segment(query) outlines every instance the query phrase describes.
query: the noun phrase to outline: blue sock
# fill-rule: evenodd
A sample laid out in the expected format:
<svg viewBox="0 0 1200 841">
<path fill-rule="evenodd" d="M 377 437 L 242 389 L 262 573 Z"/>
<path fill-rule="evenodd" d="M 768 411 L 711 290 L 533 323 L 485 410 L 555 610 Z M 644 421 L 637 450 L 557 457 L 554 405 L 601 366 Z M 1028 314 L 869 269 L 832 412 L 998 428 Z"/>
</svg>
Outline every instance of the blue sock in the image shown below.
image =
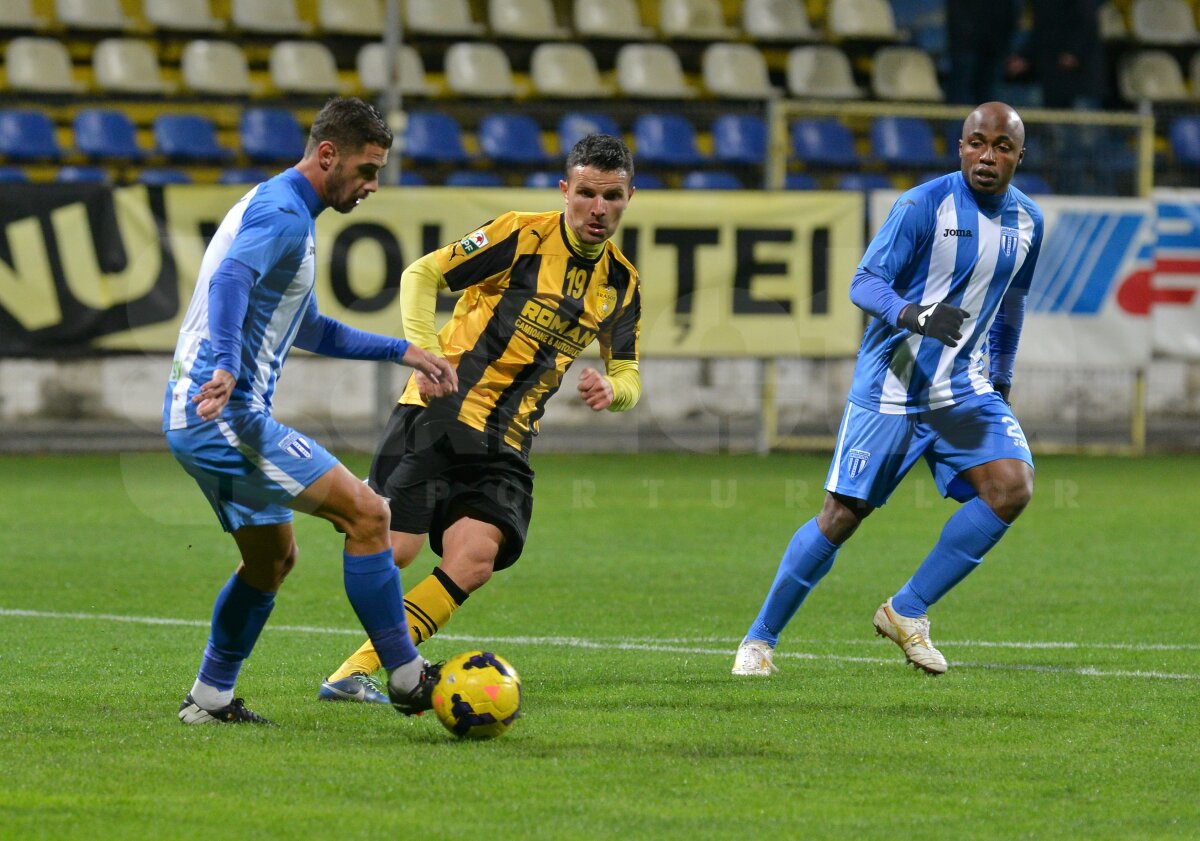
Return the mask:
<svg viewBox="0 0 1200 841">
<path fill-rule="evenodd" d="M 274 606 L 275 593 L 261 591 L 249 585 L 234 574 L 220 592 L 214 605 L 210 634 L 198 675 L 198 680 L 223 691 L 232 691 L 242 664 L 251 652 Z"/>
<path fill-rule="evenodd" d="M 900 615 L 913 618 L 926 614 L 929 606 L 935 603 L 976 568 L 986 553 L 999 542 L 1008 529 L 1008 524 L 1001 520 L 980 497 L 976 497 L 965 504 L 948 520 L 937 543 L 912 577 L 892 598 L 892 607 Z"/>
<path fill-rule="evenodd" d="M 390 671 L 416 658 L 418 654 L 409 634 L 399 570 L 394 563 L 392 551 L 389 549 L 372 555 L 358 555 L 344 554 L 344 582 L 347 595 L 359 619 L 371 640 L 384 667 Z"/>
<path fill-rule="evenodd" d="M 832 567 L 839 547 L 830 542 L 821 532 L 814 518 L 803 525 L 794 534 L 783 555 L 776 577 L 757 617 L 747 633 L 746 638 L 765 641 L 773 647 L 777 642 L 779 635 L 805 599 L 808 593 Z"/>
</svg>

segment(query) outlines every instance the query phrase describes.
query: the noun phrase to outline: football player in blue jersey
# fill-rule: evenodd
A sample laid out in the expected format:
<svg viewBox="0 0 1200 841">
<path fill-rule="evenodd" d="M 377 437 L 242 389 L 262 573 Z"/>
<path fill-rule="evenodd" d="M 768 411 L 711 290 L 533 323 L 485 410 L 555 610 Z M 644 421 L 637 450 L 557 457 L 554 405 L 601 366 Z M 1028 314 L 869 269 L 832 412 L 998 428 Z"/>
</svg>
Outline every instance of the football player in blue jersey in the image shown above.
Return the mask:
<svg viewBox="0 0 1200 841">
<path fill-rule="evenodd" d="M 927 609 L 977 567 L 1031 500 L 1034 470 L 1027 441 L 1007 402 L 1027 295 L 1043 236 L 1043 216 L 1035 203 L 1009 183 L 1024 154 L 1025 129 L 1019 115 L 1005 103 L 991 102 L 978 106 L 965 120 L 959 146 L 961 169 L 903 193 L 867 249 L 850 288 L 851 300 L 871 316 L 863 338 L 826 485 L 827 494 L 821 512 L 794 532 L 764 603 L 735 655 L 734 675 L 768 675 L 777 670 L 771 657 L 779 636 L 807 595 L 831 567 L 839 548 L 877 507 L 882 506 L 918 459 L 924 457 L 942 494 L 963 503 L 946 524 L 936 544 L 907 583 L 877 608 L 873 622 L 878 633 L 898 643 L 910 663 L 934 676 L 946 672 L 946 660 L 930 641 Z"/>
<path fill-rule="evenodd" d="M 438 669 L 422 660 L 409 637 L 398 570 L 391 556 L 388 504 L 316 442 L 271 418 L 272 397 L 280 372 L 291 346 L 338 358 L 391 361 L 413 367 L 431 380 L 435 399 L 457 391 L 457 375 L 447 362 L 409 342 L 357 330 L 319 313 L 315 298 L 315 218 L 326 206 L 347 213 L 378 189 L 378 172 L 386 163 L 393 136 L 377 110 L 358 99 L 334 98 L 316 115 L 301 162 L 249 191 L 228 213 L 204 253 L 195 291 L 181 328 L 164 402 L 164 430 L 173 455 L 200 486 L 223 528 L 233 535 L 242 560 L 216 599 L 209 637 L 193 687 L 179 708 L 183 723 L 268 723 L 233 695 L 236 678 L 272 611 L 276 593 L 298 557 L 292 524 L 293 509 L 326 519 L 345 535 L 343 566 L 346 593 L 389 673 L 389 694 L 396 709 L 409 715 L 429 708 Z"/>
</svg>

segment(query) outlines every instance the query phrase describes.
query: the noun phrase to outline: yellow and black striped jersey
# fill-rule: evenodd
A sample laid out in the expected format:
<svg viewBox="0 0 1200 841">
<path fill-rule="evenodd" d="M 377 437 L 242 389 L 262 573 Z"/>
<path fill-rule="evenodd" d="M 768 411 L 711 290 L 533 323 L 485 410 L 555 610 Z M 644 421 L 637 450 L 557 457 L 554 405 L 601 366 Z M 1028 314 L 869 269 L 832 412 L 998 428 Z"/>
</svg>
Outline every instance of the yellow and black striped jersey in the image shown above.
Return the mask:
<svg viewBox="0 0 1200 841">
<path fill-rule="evenodd" d="M 535 213 L 508 212 L 461 239 L 432 253 L 450 289 L 464 290 L 451 319 L 438 334 L 443 355 L 458 369 L 459 389 L 456 395 L 434 401 L 428 413 L 455 419 L 523 453 L 527 453 L 548 399 L 557 391 L 570 364 L 597 338 L 604 361 L 639 359 L 640 301 L 637 271 L 610 240 L 593 260 L 583 256 L 569 243 L 562 211 Z M 400 402 L 422 404 L 414 379 L 410 380 Z"/>
</svg>

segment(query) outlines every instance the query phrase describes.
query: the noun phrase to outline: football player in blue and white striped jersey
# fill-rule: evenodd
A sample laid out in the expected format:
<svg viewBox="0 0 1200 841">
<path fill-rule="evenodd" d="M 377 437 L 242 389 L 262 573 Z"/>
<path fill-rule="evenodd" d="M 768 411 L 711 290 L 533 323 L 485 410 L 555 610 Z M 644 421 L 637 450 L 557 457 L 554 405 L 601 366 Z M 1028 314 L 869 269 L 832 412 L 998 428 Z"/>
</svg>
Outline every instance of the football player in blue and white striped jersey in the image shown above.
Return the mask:
<svg viewBox="0 0 1200 841">
<path fill-rule="evenodd" d="M 1019 115 L 1004 103 L 991 102 L 978 106 L 965 120 L 959 146 L 961 169 L 904 192 L 868 248 L 850 288 L 851 300 L 871 316 L 861 346 L 826 485 L 827 495 L 821 512 L 797 531 L 787 547 L 767 598 L 737 652 L 733 674 L 766 675 L 776 671 L 771 656 L 780 634 L 814 585 L 830 570 L 838 550 L 872 511 L 884 504 L 918 458 L 924 457 L 942 494 L 963 503 L 946 524 L 937 543 L 909 581 L 879 607 L 873 619 L 876 631 L 898 643 L 909 661 L 931 675 L 946 672 L 946 660 L 930 641 L 927 609 L 976 568 L 1030 501 L 1033 485 L 1033 462 L 1026 439 L 1007 402 L 1027 295 L 1043 237 L 1043 219 L 1037 204 L 1009 184 L 1024 154 L 1025 129 Z"/>
</svg>

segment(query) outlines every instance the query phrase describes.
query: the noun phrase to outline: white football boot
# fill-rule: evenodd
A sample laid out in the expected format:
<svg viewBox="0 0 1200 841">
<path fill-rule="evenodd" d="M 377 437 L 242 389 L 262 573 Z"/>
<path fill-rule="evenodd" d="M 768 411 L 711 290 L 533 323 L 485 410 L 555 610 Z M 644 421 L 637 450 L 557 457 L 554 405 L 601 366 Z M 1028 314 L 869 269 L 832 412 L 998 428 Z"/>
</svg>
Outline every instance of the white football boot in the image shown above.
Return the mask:
<svg viewBox="0 0 1200 841">
<path fill-rule="evenodd" d="M 768 676 L 779 671 L 772 661 L 773 648 L 764 641 L 746 639 L 741 643 L 736 654 L 731 674 L 749 676 Z"/>
<path fill-rule="evenodd" d="M 931 675 L 942 675 L 948 670 L 947 662 L 943 655 L 934 647 L 929 638 L 929 619 L 927 615 L 914 618 L 905 617 L 897 613 L 892 607 L 892 599 L 888 598 L 875 612 L 873 622 L 878 635 L 887 637 L 899 645 L 911 664 Z"/>
</svg>

